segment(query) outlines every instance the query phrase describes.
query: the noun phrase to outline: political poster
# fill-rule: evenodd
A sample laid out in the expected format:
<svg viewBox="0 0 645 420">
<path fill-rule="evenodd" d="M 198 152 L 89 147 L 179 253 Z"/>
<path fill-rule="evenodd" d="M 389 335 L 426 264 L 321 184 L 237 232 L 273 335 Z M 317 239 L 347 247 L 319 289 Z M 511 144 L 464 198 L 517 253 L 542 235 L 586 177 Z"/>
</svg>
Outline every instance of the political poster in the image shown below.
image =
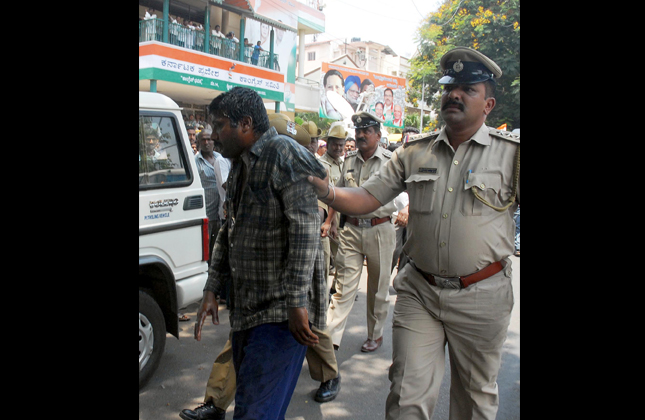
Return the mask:
<svg viewBox="0 0 645 420">
<path fill-rule="evenodd" d="M 341 120 L 346 119 L 349 111 L 348 104 L 354 112 L 358 109 L 370 112 L 385 120 L 383 125 L 387 127 L 403 127 L 405 107 L 406 82 L 405 78 L 348 67 L 326 62 L 322 62 L 321 68 L 319 117 Z M 345 101 L 341 102 L 339 96 Z"/>
</svg>

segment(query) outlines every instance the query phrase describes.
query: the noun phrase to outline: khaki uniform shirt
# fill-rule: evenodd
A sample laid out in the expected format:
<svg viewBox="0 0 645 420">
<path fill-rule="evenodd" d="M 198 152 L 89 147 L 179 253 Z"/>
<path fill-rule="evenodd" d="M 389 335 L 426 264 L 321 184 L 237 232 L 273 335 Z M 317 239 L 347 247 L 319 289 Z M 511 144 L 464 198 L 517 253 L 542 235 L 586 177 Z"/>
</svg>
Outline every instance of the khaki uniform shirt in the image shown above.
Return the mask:
<svg viewBox="0 0 645 420">
<path fill-rule="evenodd" d="M 329 168 L 329 178 L 330 182 L 336 185 L 341 176 L 343 162 L 339 159 L 335 159 L 331 157 L 327 152 L 319 160 L 322 164 Z"/>
<path fill-rule="evenodd" d="M 475 198 L 471 191 L 472 186 L 480 187 L 479 194 L 491 204 L 502 208 L 510 199 L 516 150 L 519 146 L 519 136 L 503 132 L 483 125 L 471 139 L 461 144 L 455 152 L 449 142 L 444 128 L 439 132 L 407 143 L 394 152 L 392 158 L 379 173 L 362 186 L 382 203 L 390 201 L 402 191 L 407 190 L 409 194 L 409 208 L 408 239 L 403 249 L 420 270 L 443 277 L 452 277 L 469 275 L 514 253 L 514 226 L 513 216 L 519 202 L 519 181 L 516 202 L 507 210 L 499 212 L 487 206 Z"/>
<path fill-rule="evenodd" d="M 374 175 L 389 161 L 393 153 L 377 145 L 375 153 L 365 162 L 359 150 L 351 151 L 347 154 L 343 167 L 341 177 L 335 186 L 342 187 L 357 187 L 361 186 Z M 393 201 L 397 194 L 395 194 L 384 201 L 379 200 L 383 205 L 374 211 L 363 215 L 353 216 L 361 219 L 378 218 L 389 216 L 396 211 L 396 207 Z"/>
<path fill-rule="evenodd" d="M 327 153 L 326 153 L 318 160 L 324 166 L 327 171 L 329 176 L 329 180 L 330 184 L 336 185 L 341 176 L 343 163 L 340 159 L 336 160 Z M 319 206 L 320 206 L 328 210 L 328 206 L 319 200 Z M 340 215 L 338 212 L 336 215 L 337 223 Z"/>
</svg>

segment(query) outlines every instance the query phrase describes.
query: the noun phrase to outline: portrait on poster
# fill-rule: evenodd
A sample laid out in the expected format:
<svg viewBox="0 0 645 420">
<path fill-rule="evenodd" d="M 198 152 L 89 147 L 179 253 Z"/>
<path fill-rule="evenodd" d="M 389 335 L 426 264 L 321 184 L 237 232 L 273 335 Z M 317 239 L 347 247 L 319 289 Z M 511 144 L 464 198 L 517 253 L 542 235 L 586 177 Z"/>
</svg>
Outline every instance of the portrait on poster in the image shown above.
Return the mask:
<svg viewBox="0 0 645 420">
<path fill-rule="evenodd" d="M 359 69 L 323 62 L 321 68 L 319 117 L 342 120 L 359 110 L 370 112 L 385 120 L 384 125 L 388 127 L 403 127 L 403 123 L 405 108 L 406 82 L 404 78 L 371 72 Z"/>
</svg>

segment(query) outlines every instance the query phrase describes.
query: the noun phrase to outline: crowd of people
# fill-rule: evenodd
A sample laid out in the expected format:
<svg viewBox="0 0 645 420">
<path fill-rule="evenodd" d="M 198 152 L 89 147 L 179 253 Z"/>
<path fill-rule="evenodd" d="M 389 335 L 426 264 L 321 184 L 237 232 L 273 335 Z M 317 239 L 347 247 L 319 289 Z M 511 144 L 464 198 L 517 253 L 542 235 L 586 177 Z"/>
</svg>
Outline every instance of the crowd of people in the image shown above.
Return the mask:
<svg viewBox="0 0 645 420">
<path fill-rule="evenodd" d="M 495 419 L 498 401 L 496 380 L 513 304 L 511 254 L 519 255 L 519 135 L 505 134 L 485 125 L 486 117 L 495 106 L 494 85 L 503 72 L 491 59 L 474 50 L 457 46 L 440 61 L 445 74 L 438 82 L 444 86 L 441 110 L 446 126 L 440 131 L 422 134 L 415 128 L 404 127 L 400 143 L 380 142 L 383 119 L 378 113 L 361 111 L 351 116 L 356 136 L 351 139 L 342 124 L 333 124 L 325 135 L 311 120 L 300 126 L 282 114 L 268 114 L 260 96 L 251 89 L 237 87 L 216 97 L 208 107 L 208 124 L 199 116 L 186 122 L 206 198 L 206 207 L 211 226 L 209 274 L 195 324 L 194 338 L 198 341 L 207 318 L 219 325 L 219 303 L 228 305 L 231 329 L 229 339 L 213 364 L 202 406 L 180 412 L 183 420 L 224 419 L 227 407 L 235 400 L 234 419 L 283 419 L 306 357 L 311 378 L 321 384 L 313 399 L 321 403 L 335 399 L 341 390 L 341 375 L 336 357 L 356 295 L 363 266 L 367 269 L 367 338 L 359 350 L 368 354 L 381 348 L 388 314 L 390 277 L 398 269 L 393 286 L 398 293 L 394 311 L 390 394 L 384 403 L 386 419 L 431 419 L 443 375 L 446 342 L 450 351 L 451 381 L 450 413 L 455 419 Z"/>
<path fill-rule="evenodd" d="M 208 53 L 232 59 L 238 60 L 240 48 L 244 48 L 244 62 L 265 67 L 268 60 L 268 53 L 261 46 L 261 40 L 252 45 L 246 37 L 242 46 L 234 31 L 230 31 L 225 34 L 221 31 L 221 27 L 218 23 L 211 31 Z M 205 51 L 205 28 L 201 23 L 177 16 L 169 15 L 169 43 L 175 45 L 199 51 Z M 148 8 L 142 19 L 143 23 L 140 39 L 144 41 L 162 41 L 163 23 L 152 8 Z"/>
</svg>

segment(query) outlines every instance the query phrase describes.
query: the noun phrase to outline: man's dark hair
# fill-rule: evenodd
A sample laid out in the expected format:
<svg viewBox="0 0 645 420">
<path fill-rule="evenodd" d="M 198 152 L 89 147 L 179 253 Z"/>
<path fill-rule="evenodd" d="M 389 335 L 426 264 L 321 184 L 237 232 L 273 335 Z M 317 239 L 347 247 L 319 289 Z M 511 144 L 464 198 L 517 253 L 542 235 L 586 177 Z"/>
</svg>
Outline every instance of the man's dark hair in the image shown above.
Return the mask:
<svg viewBox="0 0 645 420">
<path fill-rule="evenodd" d="M 485 82 L 485 95 L 486 99 L 495 97 L 496 83 L 493 81 L 489 80 Z"/>
<path fill-rule="evenodd" d="M 326 87 L 326 83 L 329 75 L 336 75 L 339 77 L 340 77 L 343 88 L 345 85 L 345 81 L 343 75 L 337 70 L 333 69 L 326 72 L 326 73 L 323 79 L 323 87 Z"/>
<path fill-rule="evenodd" d="M 208 108 L 209 114 L 214 115 L 219 114 L 224 115 L 229 118 L 231 127 L 236 127 L 244 116 L 250 116 L 253 122 L 254 133 L 262 134 L 270 128 L 267 113 L 262 99 L 258 93 L 251 89 L 243 87 L 234 87 L 233 89 L 220 95 L 213 99 Z"/>
<path fill-rule="evenodd" d="M 409 132 L 412 133 L 419 134 L 419 129 L 415 127 L 407 126 L 405 127 L 404 127 L 401 134 L 405 134 Z"/>
</svg>

